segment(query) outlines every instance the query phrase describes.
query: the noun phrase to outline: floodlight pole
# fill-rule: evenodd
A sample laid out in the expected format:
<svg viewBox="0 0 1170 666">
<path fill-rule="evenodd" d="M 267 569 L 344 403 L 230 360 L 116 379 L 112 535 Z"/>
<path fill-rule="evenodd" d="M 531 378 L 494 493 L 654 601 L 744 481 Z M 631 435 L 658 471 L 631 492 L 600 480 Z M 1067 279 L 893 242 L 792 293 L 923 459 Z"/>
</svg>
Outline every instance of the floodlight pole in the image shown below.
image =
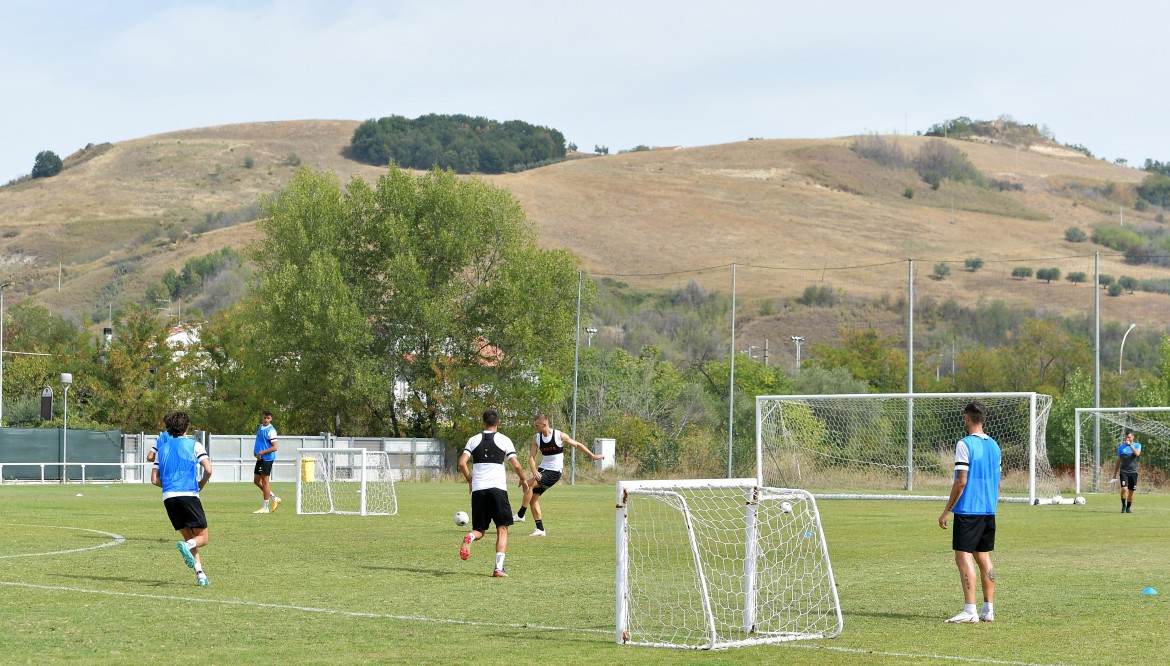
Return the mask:
<svg viewBox="0 0 1170 666">
<path fill-rule="evenodd" d="M 63 412 L 62 441 L 62 483 L 67 483 L 67 401 L 68 391 L 72 382 L 72 375 L 69 373 L 60 373 L 60 380 L 63 386 L 64 393 Z"/>
<path fill-rule="evenodd" d="M 573 397 L 571 427 L 571 436 L 575 441 L 577 434 L 577 409 L 578 387 L 579 347 L 581 328 L 581 314 L 582 292 L 583 272 L 578 270 L 578 292 L 575 334 L 574 372 L 573 379 Z M 570 485 L 575 485 L 575 447 L 572 448 L 571 455 Z"/>
<path fill-rule="evenodd" d="M 1122 368 L 1124 348 L 1126 340 L 1129 334 L 1136 327 L 1136 323 L 1131 323 L 1125 334 L 1123 336 L 1120 347 L 1119 356 L 1119 375 L 1122 374 Z M 2 300 L 0 300 L 0 307 L 2 307 Z M 2 328 L 0 328 L 0 332 L 2 332 Z"/>
<path fill-rule="evenodd" d="M 727 474 L 727 478 L 732 478 L 734 418 L 734 382 L 735 360 L 736 295 L 736 277 L 737 265 L 733 262 L 732 270 L 731 330 L 729 393 L 729 424 Z"/>
<path fill-rule="evenodd" d="M 914 437 L 913 419 L 914 401 L 912 395 L 914 391 L 914 278 L 913 258 L 909 258 L 908 263 L 908 318 L 907 351 L 908 370 L 907 377 L 907 393 L 912 394 L 907 403 L 907 420 L 906 491 L 913 491 L 913 478 L 914 470 L 913 459 Z"/>
<path fill-rule="evenodd" d="M 12 285 L 11 281 L 0 284 L 0 427 L 3 427 L 3 349 L 4 339 L 3 335 L 4 321 L 3 290 Z"/>
<path fill-rule="evenodd" d="M 1100 409 L 1100 385 L 1101 363 L 1100 332 L 1100 253 L 1096 252 L 1094 256 L 1094 361 L 1094 409 Z M 1100 458 L 1100 418 L 1099 413 L 1094 413 L 1094 473 L 1096 478 L 1101 463 Z"/>
<path fill-rule="evenodd" d="M 802 344 L 805 340 L 805 337 L 797 335 L 789 336 L 796 346 L 796 370 L 799 372 L 801 368 L 801 348 Z"/>
</svg>

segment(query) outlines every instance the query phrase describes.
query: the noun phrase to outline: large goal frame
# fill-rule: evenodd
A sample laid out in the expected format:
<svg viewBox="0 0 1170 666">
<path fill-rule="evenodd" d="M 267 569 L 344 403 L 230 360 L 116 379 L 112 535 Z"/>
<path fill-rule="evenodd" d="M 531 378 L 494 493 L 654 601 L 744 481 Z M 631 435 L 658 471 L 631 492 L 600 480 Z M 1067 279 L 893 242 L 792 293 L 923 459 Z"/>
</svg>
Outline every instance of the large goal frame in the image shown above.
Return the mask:
<svg viewBox="0 0 1170 666">
<path fill-rule="evenodd" d="M 907 494 L 885 493 L 816 493 L 817 499 L 870 499 L 945 500 L 947 496 L 915 494 L 915 459 L 914 408 L 917 400 L 942 399 L 953 401 L 1016 398 L 1028 403 L 1027 478 L 1027 497 L 1018 497 L 1001 494 L 1000 501 L 1047 505 L 1060 490 L 1048 459 L 1044 433 L 1052 404 L 1051 396 L 1034 392 L 972 392 L 967 393 L 893 393 L 869 394 L 777 395 L 756 396 L 756 481 L 762 485 L 796 485 L 789 482 L 778 483 L 766 477 L 765 440 L 764 424 L 783 403 L 806 404 L 810 401 L 906 400 L 907 408 L 905 428 L 906 441 L 900 444 L 904 449 L 905 463 L 896 466 L 905 471 L 905 482 L 902 488 Z M 955 418 L 960 419 L 961 406 L 955 411 Z M 960 431 L 951 443 L 963 437 Z"/>
<path fill-rule="evenodd" d="M 807 491 L 760 487 L 754 478 L 692 480 L 618 481 L 616 488 L 616 640 L 618 644 L 697 649 L 712 649 L 838 636 L 844 626 L 834 577 L 815 499 Z M 640 561 L 668 576 L 682 570 L 672 591 L 669 580 L 641 580 Z M 637 549 L 647 534 L 663 538 L 632 562 L 631 549 Z M 651 626 L 664 615 L 683 626 Z M 727 541 L 714 541 L 713 536 L 731 536 Z M 634 517 L 630 515 L 631 504 L 637 502 Z M 638 618 L 631 622 L 631 607 Z"/>
<path fill-rule="evenodd" d="M 397 515 L 396 490 L 388 453 L 357 448 L 305 447 L 297 449 L 296 467 L 297 471 L 297 487 L 296 510 L 298 514 L 344 514 L 366 516 Z M 309 505 L 305 486 L 308 482 L 324 484 L 326 506 Z M 358 498 L 343 496 L 353 491 L 355 483 Z M 346 463 L 339 466 L 335 462 L 339 457 L 348 459 Z"/>
<path fill-rule="evenodd" d="M 1170 420 L 1163 422 L 1141 418 L 1148 414 L 1165 414 L 1170 416 L 1170 407 L 1113 407 L 1111 408 L 1075 408 L 1074 413 L 1075 422 L 1074 433 L 1075 438 L 1074 459 L 1074 480 L 1077 493 L 1081 493 L 1084 479 L 1082 468 L 1087 464 L 1091 469 L 1091 480 L 1085 491 L 1094 493 L 1101 492 L 1100 470 L 1105 462 L 1102 458 L 1100 428 L 1102 419 L 1122 428 L 1149 435 L 1165 442 L 1170 442 Z M 1082 423 L 1091 418 L 1094 426 L 1089 431 L 1092 436 L 1092 456 L 1091 461 L 1087 459 L 1089 452 L 1084 450 L 1082 442 L 1087 435 L 1083 432 Z"/>
</svg>

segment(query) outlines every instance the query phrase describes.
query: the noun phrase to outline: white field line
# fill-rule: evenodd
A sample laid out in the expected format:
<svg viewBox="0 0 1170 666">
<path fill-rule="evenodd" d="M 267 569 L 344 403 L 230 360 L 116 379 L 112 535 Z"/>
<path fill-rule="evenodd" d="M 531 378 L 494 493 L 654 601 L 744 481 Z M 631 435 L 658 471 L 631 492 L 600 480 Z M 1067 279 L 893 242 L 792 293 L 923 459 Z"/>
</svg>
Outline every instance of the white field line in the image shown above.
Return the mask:
<svg viewBox="0 0 1170 666">
<path fill-rule="evenodd" d="M 40 525 L 16 524 L 6 524 L 0 523 L 0 525 L 7 525 L 16 527 L 57 529 L 89 532 L 111 537 L 111 541 L 97 545 L 80 548 L 56 551 L 4 555 L 0 555 L 0 559 L 5 559 L 25 557 L 48 556 L 66 554 L 100 549 L 121 544 L 125 541 L 125 537 L 114 533 L 91 529 L 72 527 Z"/>
<path fill-rule="evenodd" d="M 489 622 L 353 611 L 251 601 L 229 600 L 171 595 L 160 595 L 89 589 L 64 586 L 56 586 L 10 581 L 0 581 L 0 586 L 59 592 L 66 592 L 167 601 L 191 602 L 294 611 L 351 617 L 499 628 L 602 634 L 613 634 L 613 629 L 596 629 L 550 626 L 534 624 Z M 907 653 L 811 644 L 786 643 L 775 647 L 831 651 L 845 653 L 975 664 L 987 664 L 995 666 L 1062 666 L 1057 664 L 1048 665 L 1029 662 L 930 654 Z"/>
</svg>

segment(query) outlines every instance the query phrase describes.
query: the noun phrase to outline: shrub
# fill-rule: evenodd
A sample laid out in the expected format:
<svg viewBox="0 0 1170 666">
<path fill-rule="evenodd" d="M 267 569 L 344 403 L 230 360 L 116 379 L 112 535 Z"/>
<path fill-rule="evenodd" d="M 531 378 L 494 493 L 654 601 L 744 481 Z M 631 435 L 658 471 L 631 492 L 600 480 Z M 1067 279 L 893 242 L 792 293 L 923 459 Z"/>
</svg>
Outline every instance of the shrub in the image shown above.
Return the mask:
<svg viewBox="0 0 1170 666">
<path fill-rule="evenodd" d="M 1114 276 L 1107 274 L 1100 274 L 1098 281 L 1100 287 L 1107 288 L 1114 284 L 1115 280 Z"/>
<path fill-rule="evenodd" d="M 837 293 L 831 285 L 825 284 L 820 285 L 811 285 L 806 287 L 802 295 L 796 299 L 798 303 L 808 306 L 825 307 L 832 307 L 838 302 L 839 298 Z"/>
<path fill-rule="evenodd" d="M 1044 268 L 1036 270 L 1036 276 L 1038 280 L 1045 280 L 1049 285 L 1052 280 L 1060 280 L 1061 270 L 1058 268 L 1052 267 L 1054 268 Z"/>
<path fill-rule="evenodd" d="M 1029 267 L 1017 267 L 1012 269 L 1011 277 L 1015 279 L 1025 279 L 1031 277 L 1033 273 L 1033 269 Z"/>
<path fill-rule="evenodd" d="M 983 267 L 984 261 L 978 257 L 968 257 L 963 261 L 967 270 L 974 272 Z"/>
<path fill-rule="evenodd" d="M 1135 210 L 1139 212 L 1144 212 L 1148 210 L 1151 205 L 1144 199 L 1139 198 L 1134 204 Z"/>
<path fill-rule="evenodd" d="M 903 196 L 908 199 L 913 199 L 915 192 L 912 186 L 907 186 L 903 192 Z"/>
<path fill-rule="evenodd" d="M 1144 241 L 1140 235 L 1132 229 L 1114 225 L 1102 225 L 1093 230 L 1092 238 L 1093 242 L 1124 253 L 1133 247 L 1142 245 Z"/>
<path fill-rule="evenodd" d="M 1109 286 L 1107 292 L 1109 296 L 1114 297 L 1121 295 L 1124 292 L 1124 288 L 1119 284 L 1114 283 Z"/>
<path fill-rule="evenodd" d="M 1151 204 L 1165 208 L 1170 207 L 1170 177 L 1161 173 L 1149 173 L 1135 189 L 1136 195 Z"/>
<path fill-rule="evenodd" d="M 1088 236 L 1084 230 L 1077 226 L 1071 226 L 1066 229 L 1064 237 L 1066 241 L 1074 243 L 1080 243 L 1087 240 Z"/>
<path fill-rule="evenodd" d="M 245 169 L 252 169 L 255 164 L 253 157 L 249 155 L 244 157 L 243 165 Z"/>
<path fill-rule="evenodd" d="M 940 188 L 942 177 L 936 172 L 928 172 L 922 176 L 924 181 L 930 185 L 931 189 L 936 191 Z"/>
<path fill-rule="evenodd" d="M 1132 293 L 1135 291 L 1139 283 L 1137 279 L 1133 277 L 1124 275 L 1119 277 L 1117 284 L 1119 286 L 1127 292 Z"/>
<path fill-rule="evenodd" d="M 938 280 L 944 279 L 952 272 L 948 264 L 944 262 L 940 262 L 935 265 L 933 271 L 933 277 Z"/>
<path fill-rule="evenodd" d="M 858 156 L 875 162 L 883 166 L 894 168 L 906 168 L 910 167 L 910 161 L 901 149 L 896 140 L 890 140 L 876 134 L 868 134 L 855 140 L 851 148 Z"/>
<path fill-rule="evenodd" d="M 1085 272 L 1071 272 L 1066 276 L 1066 280 L 1074 284 L 1078 284 L 1087 281 L 1087 276 Z"/>
<path fill-rule="evenodd" d="M 928 182 L 927 175 L 932 174 L 939 179 L 946 178 L 957 181 L 964 181 L 982 184 L 984 179 L 965 153 L 944 141 L 936 138 L 925 143 L 919 150 L 913 161 L 913 165 L 917 172 Z"/>
</svg>

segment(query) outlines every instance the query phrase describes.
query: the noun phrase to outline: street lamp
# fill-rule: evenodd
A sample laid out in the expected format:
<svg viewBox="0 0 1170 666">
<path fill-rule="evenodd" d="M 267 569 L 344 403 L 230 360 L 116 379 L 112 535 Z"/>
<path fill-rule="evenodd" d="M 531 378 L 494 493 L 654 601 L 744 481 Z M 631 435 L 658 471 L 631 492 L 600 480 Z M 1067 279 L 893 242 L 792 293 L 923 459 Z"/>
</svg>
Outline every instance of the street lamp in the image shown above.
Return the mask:
<svg viewBox="0 0 1170 666">
<path fill-rule="evenodd" d="M 1122 367 L 1124 347 L 1126 339 L 1131 331 L 1136 327 L 1136 323 L 1131 323 L 1125 334 L 1123 336 L 1120 348 L 1119 355 L 1119 376 L 1122 372 Z"/>
<path fill-rule="evenodd" d="M 801 346 L 805 339 L 803 336 L 792 335 L 790 337 L 792 341 L 796 344 L 797 351 L 796 356 L 796 362 L 797 370 L 799 371 L 801 364 Z"/>
<path fill-rule="evenodd" d="M 588 327 L 584 330 L 588 337 L 587 340 L 587 346 L 591 346 L 592 339 L 594 335 L 598 332 L 598 329 L 594 327 Z"/>
<path fill-rule="evenodd" d="M 0 284 L 0 427 L 3 427 L 3 327 L 4 323 L 3 312 L 3 290 L 12 285 L 11 281 Z"/>
<path fill-rule="evenodd" d="M 63 386 L 64 392 L 63 415 L 62 440 L 63 444 L 62 455 L 62 483 L 67 483 L 67 397 L 69 388 L 72 381 L 72 373 L 60 373 L 60 381 Z"/>
</svg>

